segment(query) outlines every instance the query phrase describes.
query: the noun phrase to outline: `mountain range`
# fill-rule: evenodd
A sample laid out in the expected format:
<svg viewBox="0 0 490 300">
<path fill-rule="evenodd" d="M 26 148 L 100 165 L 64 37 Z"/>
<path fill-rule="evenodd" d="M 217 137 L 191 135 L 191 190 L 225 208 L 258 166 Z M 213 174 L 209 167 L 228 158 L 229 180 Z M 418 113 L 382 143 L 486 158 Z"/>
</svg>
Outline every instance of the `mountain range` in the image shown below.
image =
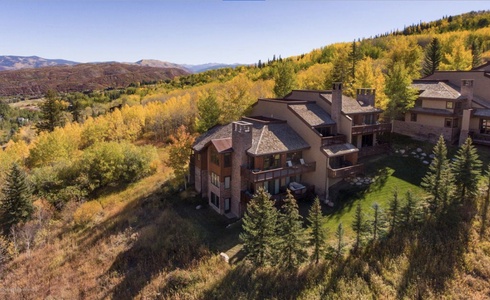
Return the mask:
<svg viewBox="0 0 490 300">
<path fill-rule="evenodd" d="M 0 71 L 39 68 L 51 66 L 71 66 L 81 64 L 80 62 L 71 61 L 62 59 L 48 59 L 36 56 L 10 56 L 0 56 Z M 160 68 L 178 68 L 190 73 L 197 73 L 209 70 L 228 67 L 236 67 L 244 64 L 233 64 L 213 63 L 199 64 L 195 65 L 189 64 L 179 64 L 168 62 L 152 59 L 143 59 L 133 63 L 129 62 L 123 62 L 121 63 Z M 96 62 L 99 63 L 118 63 L 114 61 L 109 62 Z"/>
</svg>

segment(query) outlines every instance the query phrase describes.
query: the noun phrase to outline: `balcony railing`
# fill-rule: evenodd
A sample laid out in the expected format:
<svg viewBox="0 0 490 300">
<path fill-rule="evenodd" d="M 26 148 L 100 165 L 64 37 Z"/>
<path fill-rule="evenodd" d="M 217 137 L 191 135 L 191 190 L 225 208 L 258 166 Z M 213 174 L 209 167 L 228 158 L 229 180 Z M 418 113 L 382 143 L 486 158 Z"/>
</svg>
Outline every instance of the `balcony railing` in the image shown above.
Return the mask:
<svg viewBox="0 0 490 300">
<path fill-rule="evenodd" d="M 241 176 L 246 178 L 250 182 L 254 183 L 261 182 L 283 177 L 295 176 L 297 175 L 316 171 L 316 162 L 307 162 L 309 163 L 294 165 L 290 167 L 285 167 L 268 170 L 253 170 L 242 167 L 241 172 Z"/>
<path fill-rule="evenodd" d="M 341 134 L 337 134 L 339 135 L 332 136 L 322 137 L 322 146 L 328 146 L 338 144 L 342 144 L 346 143 L 346 136 Z"/>
<path fill-rule="evenodd" d="M 333 169 L 329 167 L 328 168 L 328 176 L 331 178 L 343 178 L 351 175 L 355 175 L 359 173 L 362 173 L 364 169 L 364 165 L 362 164 L 358 164 L 356 165 L 350 166 L 337 169 Z"/>
<path fill-rule="evenodd" d="M 391 132 L 392 130 L 392 124 L 390 123 L 378 123 L 380 124 L 364 125 L 358 125 L 352 126 L 352 134 L 354 135 L 365 134 L 369 134 L 383 132 Z"/>
<path fill-rule="evenodd" d="M 488 134 L 482 134 L 474 132 L 470 132 L 470 136 L 475 144 L 490 145 L 490 135 Z"/>
</svg>

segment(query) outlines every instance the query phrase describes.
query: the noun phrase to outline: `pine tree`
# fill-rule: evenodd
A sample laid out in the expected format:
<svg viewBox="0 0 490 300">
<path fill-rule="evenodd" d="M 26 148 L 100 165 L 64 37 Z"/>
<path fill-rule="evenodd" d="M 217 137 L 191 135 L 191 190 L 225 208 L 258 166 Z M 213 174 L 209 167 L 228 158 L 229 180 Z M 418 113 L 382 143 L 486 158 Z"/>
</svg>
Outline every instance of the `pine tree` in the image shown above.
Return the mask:
<svg viewBox="0 0 490 300">
<path fill-rule="evenodd" d="M 42 120 L 37 125 L 37 129 L 40 131 L 47 131 L 51 132 L 54 131 L 55 127 L 60 127 L 64 125 L 64 121 L 63 114 L 64 106 L 61 101 L 57 97 L 56 92 L 49 90 L 45 96 L 46 100 L 40 105 Z"/>
<path fill-rule="evenodd" d="M 480 66 L 482 63 L 482 44 L 478 38 L 474 38 L 471 44 L 472 62 L 472 68 L 474 68 Z"/>
<path fill-rule="evenodd" d="M 296 75 L 292 63 L 288 61 L 284 62 L 280 62 L 277 67 L 277 72 L 275 76 L 275 81 L 274 92 L 277 97 L 281 98 L 285 96 L 293 90 L 296 86 Z"/>
<path fill-rule="evenodd" d="M 341 257 L 342 256 L 345 249 L 346 244 L 344 241 L 344 231 L 342 223 L 338 223 L 340 224 L 338 225 L 335 233 L 336 241 L 335 253 L 337 257 Z"/>
<path fill-rule="evenodd" d="M 354 40 L 351 46 L 351 50 L 348 55 L 348 60 L 350 64 L 350 69 L 352 81 L 355 82 L 356 78 L 356 68 L 357 64 L 362 58 L 362 54 L 357 47 L 357 45 L 355 41 Z"/>
<path fill-rule="evenodd" d="M 418 219 L 419 215 L 417 199 L 415 198 L 410 190 L 409 189 L 406 193 L 405 202 L 404 206 L 401 209 L 401 221 L 405 228 L 409 228 L 413 226 Z"/>
<path fill-rule="evenodd" d="M 388 210 L 389 218 L 389 228 L 390 232 L 394 232 L 395 228 L 399 225 L 400 221 L 400 204 L 398 198 L 398 191 L 395 189 L 393 193 L 393 197 L 390 202 L 389 205 L 389 212 Z"/>
<path fill-rule="evenodd" d="M 310 236 L 309 242 L 313 249 L 312 258 L 317 264 L 320 258 L 323 254 L 325 250 L 326 237 L 326 233 L 324 228 L 322 227 L 323 219 L 321 208 L 320 201 L 317 196 L 314 201 L 312 206 L 309 211 L 308 220 L 310 223 L 309 227 L 311 231 Z"/>
<path fill-rule="evenodd" d="M 383 210 L 379 205 L 378 203 L 374 203 L 372 206 L 373 210 L 373 219 L 371 222 L 372 231 L 373 235 L 373 240 L 377 240 L 378 238 L 383 236 L 386 232 L 386 216 Z"/>
<path fill-rule="evenodd" d="M 362 210 L 361 204 L 359 203 L 356 208 L 356 210 L 353 223 L 352 224 L 352 228 L 355 234 L 356 235 L 355 240 L 354 250 L 357 251 L 361 245 L 362 242 L 367 230 L 366 221 L 363 213 Z"/>
<path fill-rule="evenodd" d="M 480 174 L 480 170 L 482 163 L 479 159 L 476 148 L 472 144 L 472 140 L 468 137 L 464 144 L 459 148 L 452 166 L 456 186 L 460 193 L 461 200 L 472 199 L 477 195 L 478 187 L 478 178 Z"/>
<path fill-rule="evenodd" d="M 426 46 L 422 72 L 424 76 L 427 76 L 435 73 L 436 70 L 438 70 L 442 59 L 442 47 L 440 43 L 438 38 L 433 38 L 430 44 Z"/>
<path fill-rule="evenodd" d="M 288 189 L 286 198 L 284 200 L 284 204 L 282 207 L 283 213 L 279 214 L 278 231 L 280 241 L 279 239 L 278 245 L 280 262 L 286 269 L 292 269 L 298 266 L 307 259 L 307 253 L 304 247 L 305 243 L 305 236 L 302 224 L 302 218 L 299 212 L 297 203 L 294 197 Z"/>
<path fill-rule="evenodd" d="M 0 204 L 0 220 L 5 232 L 8 232 L 13 225 L 29 220 L 34 211 L 34 207 L 31 199 L 32 195 L 25 172 L 21 168 L 20 166 L 14 163 L 7 174 L 7 175 L 4 187 L 2 188 L 3 198 Z"/>
<path fill-rule="evenodd" d="M 196 130 L 200 133 L 204 133 L 209 129 L 217 124 L 221 114 L 221 111 L 215 94 L 212 91 L 209 95 L 203 98 L 200 98 L 197 104 L 198 112 L 198 116 L 196 120 Z"/>
<path fill-rule="evenodd" d="M 446 202 L 450 196 L 450 187 L 452 184 L 452 174 L 450 171 L 450 165 L 449 160 L 447 157 L 447 148 L 443 137 L 441 134 L 433 150 L 434 158 L 427 173 L 423 179 L 421 184 L 433 197 L 428 199 L 429 204 L 429 208 L 433 214 L 435 212 L 439 209 L 441 202 Z"/>
<path fill-rule="evenodd" d="M 417 93 L 414 89 L 410 87 L 411 83 L 410 77 L 403 63 L 395 63 L 392 69 L 388 71 L 385 88 L 385 93 L 389 100 L 386 112 L 391 119 L 395 119 L 401 117 L 406 111 L 414 106 Z"/>
<path fill-rule="evenodd" d="M 244 245 L 244 249 L 246 253 L 246 258 L 252 262 L 255 266 L 260 267 L 273 263 L 276 254 L 277 244 L 277 238 L 276 234 L 278 213 L 271 200 L 269 195 L 264 189 L 260 188 L 256 193 L 248 204 L 246 212 L 243 218 L 243 223 L 242 227 L 243 231 L 239 236 Z"/>
</svg>

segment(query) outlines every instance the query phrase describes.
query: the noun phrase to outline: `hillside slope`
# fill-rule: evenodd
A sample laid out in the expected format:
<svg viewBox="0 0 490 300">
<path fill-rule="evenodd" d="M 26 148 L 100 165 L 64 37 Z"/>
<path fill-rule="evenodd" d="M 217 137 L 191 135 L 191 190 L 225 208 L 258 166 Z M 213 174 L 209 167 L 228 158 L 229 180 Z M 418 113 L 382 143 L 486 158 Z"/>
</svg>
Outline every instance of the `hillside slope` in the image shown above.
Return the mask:
<svg viewBox="0 0 490 300">
<path fill-rule="evenodd" d="M 27 69 L 0 72 L 0 96 L 10 96 L 17 95 L 25 97 L 32 97 L 41 96 L 45 94 L 47 90 L 52 89 L 58 92 L 80 92 L 94 90 L 101 90 L 109 88 L 123 88 L 132 83 L 145 82 L 151 82 L 171 79 L 177 76 L 189 74 L 185 71 L 177 68 L 158 68 L 118 63 L 101 63 L 99 64 L 81 64 L 73 66 L 62 66 Z"/>
</svg>

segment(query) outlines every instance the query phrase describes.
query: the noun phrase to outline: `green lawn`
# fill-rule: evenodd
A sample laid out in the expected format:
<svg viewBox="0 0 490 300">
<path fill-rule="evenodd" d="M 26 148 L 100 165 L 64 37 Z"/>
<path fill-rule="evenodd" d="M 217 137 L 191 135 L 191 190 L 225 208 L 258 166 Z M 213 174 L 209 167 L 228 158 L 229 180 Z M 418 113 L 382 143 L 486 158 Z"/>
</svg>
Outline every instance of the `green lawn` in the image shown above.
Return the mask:
<svg viewBox="0 0 490 300">
<path fill-rule="evenodd" d="M 348 237 L 352 235 L 351 226 L 357 204 L 361 203 L 362 210 L 367 215 L 372 214 L 372 206 L 376 201 L 383 209 L 387 210 L 389 201 L 392 199 L 394 190 L 398 190 L 399 198 L 403 201 L 408 190 L 420 197 L 425 196 L 420 184 L 421 179 L 427 171 L 427 166 L 422 163 L 420 159 L 398 155 L 381 155 L 364 161 L 366 175 L 372 178 L 376 181 L 367 187 L 359 187 L 344 182 L 336 188 L 337 200 L 333 208 L 325 208 L 325 214 L 327 218 L 326 226 L 329 230 L 331 237 L 341 221 Z"/>
</svg>

